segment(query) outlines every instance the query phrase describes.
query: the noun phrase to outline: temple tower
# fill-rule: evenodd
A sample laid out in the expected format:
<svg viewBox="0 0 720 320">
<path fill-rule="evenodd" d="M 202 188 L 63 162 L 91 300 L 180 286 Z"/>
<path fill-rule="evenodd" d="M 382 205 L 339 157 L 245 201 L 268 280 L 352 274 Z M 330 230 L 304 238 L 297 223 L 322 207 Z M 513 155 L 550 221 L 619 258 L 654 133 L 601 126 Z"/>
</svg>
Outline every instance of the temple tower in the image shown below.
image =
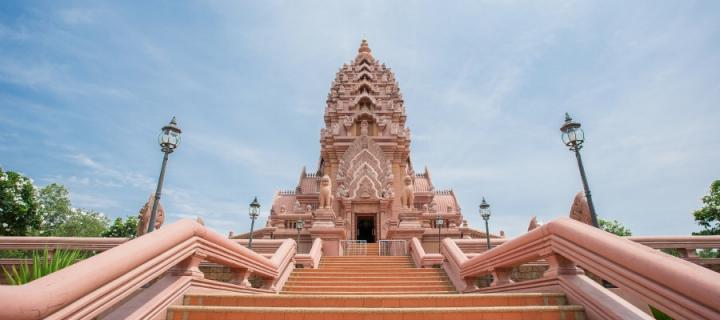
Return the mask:
<svg viewBox="0 0 720 320">
<path fill-rule="evenodd" d="M 365 240 L 370 243 L 380 240 L 418 238 L 427 241 L 438 241 L 439 237 L 435 220 L 438 215 L 444 218 L 445 223 L 441 232 L 443 237 L 485 236 L 464 226 L 460 208 L 452 191 L 435 190 L 427 167 L 420 173 L 415 172 L 410 155 L 411 134 L 406 125 L 406 110 L 397 80 L 391 69 L 374 57 L 367 41 L 363 40 L 354 59 L 348 64 L 344 64 L 336 74 L 327 97 L 324 118 L 325 127 L 320 130 L 321 150 L 316 172 L 308 172 L 303 167 L 297 187 L 293 190 L 280 191 L 275 195 L 266 229 L 258 230 L 256 236 L 282 238 L 296 236 L 296 221 L 303 220 L 305 224 L 302 234 L 305 243 L 317 236 L 326 240 Z"/>
</svg>

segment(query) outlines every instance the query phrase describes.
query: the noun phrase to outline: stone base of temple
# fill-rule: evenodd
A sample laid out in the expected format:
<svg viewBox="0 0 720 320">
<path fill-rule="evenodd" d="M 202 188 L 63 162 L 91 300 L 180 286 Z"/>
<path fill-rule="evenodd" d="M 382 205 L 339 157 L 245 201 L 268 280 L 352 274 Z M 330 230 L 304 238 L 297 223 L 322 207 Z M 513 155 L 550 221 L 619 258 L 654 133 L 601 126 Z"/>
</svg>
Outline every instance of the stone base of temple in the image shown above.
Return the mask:
<svg viewBox="0 0 720 320">
<path fill-rule="evenodd" d="M 322 246 L 323 255 L 334 256 L 338 256 L 340 253 L 340 241 L 347 239 L 347 235 L 345 229 L 341 227 L 334 227 L 318 226 L 314 223 L 313 226 L 309 231 L 312 238 L 319 238 L 323 239 Z"/>
<path fill-rule="evenodd" d="M 318 208 L 315 213 L 313 221 L 313 228 L 334 228 L 336 225 L 335 220 L 336 222 L 336 216 L 332 208 Z"/>
</svg>

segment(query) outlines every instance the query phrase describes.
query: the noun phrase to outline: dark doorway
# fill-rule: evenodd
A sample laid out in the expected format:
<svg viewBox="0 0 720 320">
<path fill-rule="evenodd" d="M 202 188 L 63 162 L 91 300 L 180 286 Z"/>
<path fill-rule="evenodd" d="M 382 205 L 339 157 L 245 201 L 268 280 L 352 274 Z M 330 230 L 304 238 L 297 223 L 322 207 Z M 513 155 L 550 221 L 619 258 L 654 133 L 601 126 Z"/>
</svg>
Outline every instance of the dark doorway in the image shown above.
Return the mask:
<svg viewBox="0 0 720 320">
<path fill-rule="evenodd" d="M 357 232 L 356 240 L 364 240 L 368 243 L 375 243 L 375 216 L 357 216 L 356 220 Z"/>
</svg>

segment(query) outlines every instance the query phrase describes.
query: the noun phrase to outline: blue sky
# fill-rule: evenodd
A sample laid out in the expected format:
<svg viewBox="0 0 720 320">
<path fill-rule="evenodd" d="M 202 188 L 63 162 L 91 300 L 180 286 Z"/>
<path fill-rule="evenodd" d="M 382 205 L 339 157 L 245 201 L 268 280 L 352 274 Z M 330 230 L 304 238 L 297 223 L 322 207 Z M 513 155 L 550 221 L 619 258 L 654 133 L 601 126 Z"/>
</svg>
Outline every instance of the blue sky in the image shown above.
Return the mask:
<svg viewBox="0 0 720 320">
<path fill-rule="evenodd" d="M 437 188 L 454 188 L 470 225 L 481 227 L 477 206 L 482 195 L 492 204 L 491 231 L 502 229 L 512 236 L 523 234 L 533 214 L 543 221 L 567 215 L 574 193 L 582 189 L 574 157 L 560 142 L 559 127 L 567 110 L 583 125 L 587 139 L 583 154 L 599 216 L 622 221 L 637 234 L 687 234 L 698 229 L 691 216 L 713 179 L 720 179 L 720 106 L 720 3 L 715 1 L 396 1 L 226 1 L 41 1 L 4 1 L 0 3 L 0 167 L 29 174 L 40 186 L 56 181 L 68 186 L 74 206 L 99 210 L 112 217 L 136 214 L 154 188 L 162 157 L 156 139 L 160 128 L 174 115 L 184 132 L 182 145 L 170 158 L 163 198 L 169 221 L 201 215 L 209 226 L 221 233 L 248 231 L 247 205 L 256 194 L 263 205 L 263 226 L 274 191 L 294 188 L 302 166 L 316 169 L 325 98 L 338 67 L 352 59 L 363 36 L 367 38 L 375 56 L 394 70 L 405 99 L 409 126 L 413 132 L 412 157 L 415 167 L 429 166 Z"/>
</svg>

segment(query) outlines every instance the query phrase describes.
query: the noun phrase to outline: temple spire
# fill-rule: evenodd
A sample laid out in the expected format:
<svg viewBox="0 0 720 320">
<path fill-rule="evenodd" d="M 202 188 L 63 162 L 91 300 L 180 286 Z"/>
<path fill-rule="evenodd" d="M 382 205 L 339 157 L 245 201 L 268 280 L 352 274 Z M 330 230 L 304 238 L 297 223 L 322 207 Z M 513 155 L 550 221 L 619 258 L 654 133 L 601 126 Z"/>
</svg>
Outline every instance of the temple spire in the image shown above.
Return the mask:
<svg viewBox="0 0 720 320">
<path fill-rule="evenodd" d="M 370 54 L 371 53 L 371 49 L 369 48 L 367 40 L 363 39 L 362 40 L 359 50 L 358 48 L 358 53 L 366 53 Z"/>
</svg>

